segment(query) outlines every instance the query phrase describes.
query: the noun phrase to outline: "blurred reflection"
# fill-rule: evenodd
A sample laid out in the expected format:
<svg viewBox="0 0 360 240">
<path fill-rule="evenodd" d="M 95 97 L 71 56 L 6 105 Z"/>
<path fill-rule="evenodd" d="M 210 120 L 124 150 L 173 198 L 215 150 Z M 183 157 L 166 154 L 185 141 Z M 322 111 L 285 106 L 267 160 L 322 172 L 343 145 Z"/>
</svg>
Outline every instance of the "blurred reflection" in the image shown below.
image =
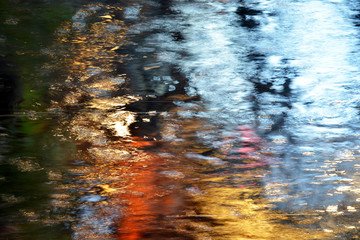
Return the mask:
<svg viewBox="0 0 360 240">
<path fill-rule="evenodd" d="M 68 137 L 76 146 L 75 157 L 69 163 L 69 174 L 64 176 L 61 172 L 49 170 L 46 177 L 52 183 L 57 183 L 51 204 L 71 227 L 73 239 L 270 239 L 280 236 L 286 239 L 331 239 L 356 237 L 358 224 L 359 192 L 356 172 L 358 156 L 358 108 L 358 76 L 356 31 L 348 15 L 354 14 L 345 3 L 336 1 L 285 2 L 281 1 L 212 1 L 172 2 L 134 1 L 124 3 L 92 4 L 84 5 L 56 33 L 57 41 L 48 53 L 55 61 L 53 68 L 58 71 L 56 82 L 51 85 L 51 111 L 59 117 L 59 125 L 53 135 L 65 141 Z M 45 169 L 30 158 L 12 158 L 8 164 L 22 172 L 39 172 Z M 4 193 L 2 201 L 21 202 L 23 198 Z M 30 221 L 38 221 L 37 212 L 24 210 L 23 214 Z M 17 24 L 15 19 L 10 19 L 7 24 Z"/>
</svg>

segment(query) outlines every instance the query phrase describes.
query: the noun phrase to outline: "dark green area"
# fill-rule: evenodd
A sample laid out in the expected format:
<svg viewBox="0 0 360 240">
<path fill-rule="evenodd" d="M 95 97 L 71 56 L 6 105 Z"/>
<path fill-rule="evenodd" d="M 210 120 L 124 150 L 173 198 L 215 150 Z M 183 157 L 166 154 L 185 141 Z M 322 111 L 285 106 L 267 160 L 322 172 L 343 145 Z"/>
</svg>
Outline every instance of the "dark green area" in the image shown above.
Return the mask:
<svg viewBox="0 0 360 240">
<path fill-rule="evenodd" d="M 69 223 L 60 219 L 61 217 L 69 214 L 65 208 L 55 208 L 51 203 L 53 200 L 50 194 L 57 194 L 62 193 L 55 189 L 63 184 L 64 177 L 61 179 L 52 179 L 49 175 L 53 172 L 61 175 L 66 176 L 66 166 L 73 159 L 75 151 L 74 146 L 70 141 L 60 141 L 58 137 L 54 136 L 55 120 L 45 116 L 35 120 L 23 117 L 1 121 L 9 130 L 2 129 L 1 134 L 1 140 L 4 145 L 0 148 L 2 160 L 0 162 L 0 230 L 2 225 L 11 230 L 0 232 L 0 239 L 8 237 L 12 239 L 18 236 L 21 239 L 69 239 L 70 233 Z"/>
<path fill-rule="evenodd" d="M 70 20 L 76 9 L 76 1 L 44 0 L 0 0 L 0 239 L 70 239 L 69 225 L 64 221 L 57 220 L 64 210 L 56 208 L 51 205 L 51 194 L 57 194 L 57 187 L 62 184 L 61 180 L 53 180 L 48 176 L 52 172 L 66 176 L 66 166 L 73 158 L 75 150 L 73 144 L 64 136 L 60 138 L 56 136 L 58 124 L 57 116 L 46 111 L 50 107 L 49 88 L 56 78 L 56 71 L 51 67 L 54 59 L 48 50 L 54 42 L 57 29 L 63 24 Z"/>
<path fill-rule="evenodd" d="M 17 99 L 20 105 L 18 110 L 44 111 L 48 105 L 47 96 L 48 92 L 48 88 L 52 80 L 51 72 L 45 67 L 47 63 L 51 62 L 51 56 L 47 53 L 47 49 L 53 41 L 56 30 L 61 24 L 71 19 L 75 9 L 72 1 L 43 1 L 37 0 L 30 1 L 0 0 L 0 59 L 11 66 L 11 74 L 15 76 L 17 81 L 20 99 Z"/>
</svg>

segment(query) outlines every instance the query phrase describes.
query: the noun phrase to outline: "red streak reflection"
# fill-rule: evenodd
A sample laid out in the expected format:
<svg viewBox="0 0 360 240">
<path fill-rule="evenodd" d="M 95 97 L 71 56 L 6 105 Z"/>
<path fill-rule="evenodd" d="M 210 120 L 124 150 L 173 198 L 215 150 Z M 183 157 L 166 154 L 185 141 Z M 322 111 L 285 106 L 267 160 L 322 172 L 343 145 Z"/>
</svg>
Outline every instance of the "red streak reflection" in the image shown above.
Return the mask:
<svg viewBox="0 0 360 240">
<path fill-rule="evenodd" d="M 179 179 L 173 178 L 168 176 L 165 171 L 169 164 L 168 159 L 159 156 L 153 153 L 143 151 L 139 151 L 134 158 L 134 162 L 128 162 L 131 172 L 132 177 L 128 179 L 126 192 L 119 197 L 121 201 L 126 201 L 127 210 L 116 227 L 118 232 L 117 238 L 130 240 L 135 239 L 143 239 L 147 237 L 159 239 L 165 237 L 164 235 L 168 235 L 175 234 L 175 231 L 169 230 L 175 226 L 170 226 L 169 221 L 171 215 L 177 215 L 181 214 L 184 204 L 184 200 L 177 183 Z M 137 139 L 130 146 L 138 148 L 151 146 L 152 142 L 146 141 L 142 139 Z"/>
</svg>

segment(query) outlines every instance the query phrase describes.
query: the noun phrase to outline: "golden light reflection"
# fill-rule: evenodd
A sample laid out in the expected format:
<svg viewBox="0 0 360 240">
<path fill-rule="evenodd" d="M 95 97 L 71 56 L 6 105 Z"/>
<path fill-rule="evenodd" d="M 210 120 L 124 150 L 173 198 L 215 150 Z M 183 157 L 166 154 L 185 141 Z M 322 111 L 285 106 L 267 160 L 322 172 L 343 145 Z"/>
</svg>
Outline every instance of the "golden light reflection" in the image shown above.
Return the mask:
<svg viewBox="0 0 360 240">
<path fill-rule="evenodd" d="M 204 178 L 201 190 L 205 194 L 195 197 L 194 200 L 198 206 L 195 210 L 196 215 L 211 216 L 212 223 L 209 223 L 207 227 L 212 230 L 208 232 L 202 232 L 202 235 L 216 239 L 308 239 L 332 239 L 329 234 L 319 230 L 308 230 L 305 228 L 300 228 L 290 224 L 284 224 L 295 220 L 278 212 L 270 211 L 270 203 L 260 197 L 262 188 L 258 186 L 247 187 L 243 188 L 232 187 L 225 184 L 220 184 L 220 186 L 210 187 L 205 184 L 208 180 Z M 220 178 L 216 181 L 221 183 Z"/>
<path fill-rule="evenodd" d="M 78 213 L 72 221 L 74 234 L 73 239 L 113 239 L 114 234 L 112 228 L 125 211 L 125 198 L 116 197 L 125 192 L 127 187 L 136 184 L 132 179 L 137 173 L 132 169 L 131 163 L 144 160 L 133 156 L 137 149 L 126 147 L 131 141 L 129 127 L 135 120 L 135 114 L 122 108 L 128 104 L 139 100 L 141 98 L 128 94 L 116 94 L 117 90 L 124 89 L 127 81 L 126 75 L 116 72 L 116 64 L 122 61 L 122 55 L 115 51 L 127 43 L 125 39 L 127 29 L 122 21 L 117 20 L 115 15 L 121 14 L 121 9 L 99 4 L 86 6 L 75 14 L 71 23 L 65 24 L 58 34 L 58 45 L 54 47 L 59 58 L 59 66 L 66 77 L 57 85 L 51 87 L 52 91 L 62 93 L 59 100 L 54 101 L 53 109 L 60 109 L 64 114 L 64 120 L 59 128 L 59 132 L 66 130 L 78 147 L 75 164 L 68 172 L 73 176 L 71 183 L 59 188 L 58 193 L 53 195 L 54 201 L 53 206 L 64 209 L 75 208 Z M 76 194 L 66 194 L 75 190 Z M 54 173 L 48 178 L 53 177 Z"/>
<path fill-rule="evenodd" d="M 124 39 L 127 30 L 123 22 L 109 16 L 121 10 L 120 8 L 116 8 L 106 5 L 98 4 L 96 5 L 89 5 L 78 11 L 73 18 L 73 24 L 65 24 L 59 32 L 58 37 L 59 42 L 63 45 L 63 51 L 61 56 L 66 56 L 62 61 L 69 69 L 73 75 L 83 81 L 89 79 L 92 75 L 90 69 L 96 69 L 102 66 L 100 71 L 111 72 L 114 68 L 114 63 L 116 62 L 117 56 L 113 49 L 122 45 L 126 44 Z M 88 24 L 90 19 L 93 20 L 92 24 Z M 98 15 L 106 14 L 102 16 Z"/>
</svg>

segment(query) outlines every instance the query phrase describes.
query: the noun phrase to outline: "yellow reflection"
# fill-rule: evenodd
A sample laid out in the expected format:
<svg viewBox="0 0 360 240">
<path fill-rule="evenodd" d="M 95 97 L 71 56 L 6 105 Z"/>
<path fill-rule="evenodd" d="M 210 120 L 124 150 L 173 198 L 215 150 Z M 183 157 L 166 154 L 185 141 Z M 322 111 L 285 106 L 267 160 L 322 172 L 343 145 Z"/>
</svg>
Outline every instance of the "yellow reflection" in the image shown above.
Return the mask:
<svg viewBox="0 0 360 240">
<path fill-rule="evenodd" d="M 209 183 L 214 179 L 203 179 L 201 191 L 203 195 L 197 195 L 194 199 L 196 206 L 193 213 L 196 216 L 202 216 L 210 218 L 212 220 L 205 221 L 198 226 L 195 224 L 200 234 L 197 239 L 202 239 L 206 237 L 213 239 L 331 239 L 331 234 L 318 230 L 308 230 L 305 228 L 300 228 L 290 224 L 296 220 L 280 213 L 270 210 L 270 203 L 260 197 L 263 190 L 260 186 L 255 186 L 239 188 L 235 186 L 227 186 L 220 183 L 223 181 L 219 178 L 215 181 L 221 185 L 212 187 Z M 207 231 L 201 231 L 205 224 Z M 314 224 L 311 220 L 310 224 Z"/>
<path fill-rule="evenodd" d="M 120 8 L 99 4 L 90 4 L 77 11 L 73 17 L 72 21 L 65 24 L 59 29 L 57 34 L 58 40 L 57 44 L 54 48 L 53 56 L 60 58 L 59 63 L 60 67 L 68 72 L 68 80 L 72 82 L 80 81 L 86 83 L 93 82 L 93 87 L 97 88 L 97 84 L 104 74 L 113 72 L 117 64 L 122 61 L 122 56 L 114 51 L 127 44 L 126 37 L 127 29 L 123 21 L 115 19 L 111 16 L 121 14 Z M 108 90 L 112 90 L 113 84 L 106 80 L 102 82 L 102 87 L 108 84 Z M 95 82 L 93 78 L 98 78 Z"/>
</svg>

